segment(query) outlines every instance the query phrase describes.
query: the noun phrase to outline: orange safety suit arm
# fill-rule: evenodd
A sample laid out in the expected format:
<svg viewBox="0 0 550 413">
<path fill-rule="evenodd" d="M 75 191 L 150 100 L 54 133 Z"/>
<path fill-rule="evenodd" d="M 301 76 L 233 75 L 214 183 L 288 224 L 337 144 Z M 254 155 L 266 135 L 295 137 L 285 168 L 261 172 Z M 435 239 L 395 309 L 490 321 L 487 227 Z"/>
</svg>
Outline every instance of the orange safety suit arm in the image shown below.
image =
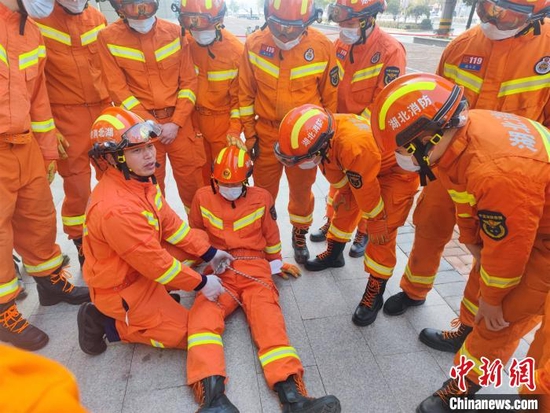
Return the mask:
<svg viewBox="0 0 550 413">
<path fill-rule="evenodd" d="M 329 51 L 329 58 L 327 66 L 319 81 L 318 88 L 320 94 L 322 106 L 330 111 L 334 113 L 337 111 L 338 97 L 338 91 L 337 84 L 333 86 L 331 79 L 331 72 L 336 71 L 338 74 L 338 70 L 336 54 L 333 43 L 328 41 Z"/>
<path fill-rule="evenodd" d="M 233 79 L 231 80 L 230 85 L 229 92 L 231 104 L 230 113 L 230 123 L 228 131 L 228 134 L 233 134 L 239 136 L 242 131 L 243 127 L 241 120 L 240 114 L 239 95 L 239 80 L 238 75 Z M 237 60 L 237 70 L 239 70 L 240 60 Z"/>
<path fill-rule="evenodd" d="M 545 205 L 545 183 L 535 182 L 528 176 L 523 176 L 519 173 L 513 174 L 495 173 L 496 168 L 493 166 L 489 168 L 483 167 L 468 178 L 471 184 L 467 185 L 468 192 L 474 194 L 479 222 L 480 234 L 483 245 L 481 250 L 480 269 L 481 280 L 480 284 L 481 296 L 486 303 L 493 305 L 499 305 L 507 294 L 519 284 L 530 256 Z M 501 162 L 510 162 L 505 159 Z"/>
<path fill-rule="evenodd" d="M 546 104 L 543 111 L 544 115 L 544 119 L 539 123 L 542 123 L 546 128 L 550 129 L 550 99 L 549 99 Z"/>
<path fill-rule="evenodd" d="M 276 221 L 277 217 L 276 211 L 272 196 L 268 193 L 266 193 L 267 202 L 266 203 L 266 212 L 262 219 L 262 232 L 266 242 L 266 246 L 264 250 L 267 261 L 282 260 L 280 232 Z"/>
<path fill-rule="evenodd" d="M 240 117 L 246 139 L 250 139 L 256 135 L 255 126 L 255 114 L 254 109 L 255 99 L 257 92 L 257 84 L 252 66 L 249 59 L 248 43 L 245 43 L 244 51 L 239 69 L 238 81 L 239 93 L 239 107 Z"/>
<path fill-rule="evenodd" d="M 127 84 L 127 79 L 125 74 L 121 67 L 117 64 L 115 57 L 111 53 L 107 45 L 108 41 L 100 30 L 97 40 L 98 49 L 102 70 L 103 79 L 107 87 L 111 99 L 116 106 L 120 106 L 137 114 L 145 119 L 156 121 L 154 117 L 149 113 L 137 98 L 133 94 Z"/>
<path fill-rule="evenodd" d="M 178 97 L 175 110 L 171 121 L 175 123 L 182 128 L 186 122 L 191 121 L 191 114 L 193 113 L 196 102 L 196 96 L 198 88 L 198 79 L 194 67 L 189 44 L 186 38 L 181 35 L 181 52 L 180 50 L 181 57 L 179 83 Z"/>
</svg>

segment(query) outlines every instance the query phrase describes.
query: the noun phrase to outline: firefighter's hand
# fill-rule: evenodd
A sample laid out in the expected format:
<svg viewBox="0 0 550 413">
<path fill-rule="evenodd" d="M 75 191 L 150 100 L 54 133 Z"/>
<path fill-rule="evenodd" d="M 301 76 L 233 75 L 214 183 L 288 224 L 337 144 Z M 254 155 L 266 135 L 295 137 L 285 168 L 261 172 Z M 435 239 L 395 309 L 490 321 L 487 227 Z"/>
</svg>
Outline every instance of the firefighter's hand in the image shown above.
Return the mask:
<svg viewBox="0 0 550 413">
<path fill-rule="evenodd" d="M 297 278 L 301 276 L 301 270 L 295 265 L 288 263 L 283 262 L 280 273 L 276 274 L 278 275 L 284 279 L 289 279 L 289 276 L 292 276 L 293 278 Z"/>
<path fill-rule="evenodd" d="M 255 134 L 252 138 L 247 138 L 245 143 L 246 149 L 251 157 L 252 161 L 255 161 L 258 157 L 260 153 L 259 148 L 259 142 L 258 138 Z"/>
<path fill-rule="evenodd" d="M 46 176 L 49 183 L 50 184 L 53 182 L 57 168 L 57 164 L 56 160 L 45 160 Z"/>
<path fill-rule="evenodd" d="M 386 244 L 389 240 L 389 236 L 386 217 L 378 219 L 371 219 L 367 220 L 367 232 L 369 241 L 376 245 L 381 245 Z"/>
<path fill-rule="evenodd" d="M 238 148 L 246 151 L 247 149 L 246 145 L 244 143 L 239 136 L 233 133 L 228 133 L 226 137 L 227 142 L 227 146 L 237 146 Z"/>
<path fill-rule="evenodd" d="M 481 254 L 482 244 L 465 244 L 466 247 L 472 255 L 474 259 L 473 268 L 476 272 L 480 272 Z"/>
<path fill-rule="evenodd" d="M 207 281 L 201 290 L 200 290 L 209 301 L 215 301 L 218 299 L 219 295 L 223 293 L 224 289 L 219 278 L 215 275 L 206 275 Z"/>
<path fill-rule="evenodd" d="M 503 314 L 502 305 L 491 305 L 485 302 L 482 297 L 480 297 L 478 310 L 475 317 L 475 323 L 478 324 L 484 318 L 487 329 L 491 331 L 499 331 L 509 326 L 509 324 L 504 318 Z"/>
<path fill-rule="evenodd" d="M 351 199 L 353 196 L 352 191 L 348 189 L 344 189 L 342 190 L 338 190 L 335 195 L 333 199 L 333 203 L 332 204 L 334 211 L 337 211 L 342 206 L 345 210 L 349 210 L 351 206 Z"/>
<path fill-rule="evenodd" d="M 56 131 L 56 135 L 58 143 L 58 150 L 59 158 L 62 159 L 68 159 L 68 155 L 67 150 L 68 149 L 70 145 L 69 143 L 61 133 L 57 132 Z"/>
<path fill-rule="evenodd" d="M 159 137 L 159 141 L 163 144 L 167 145 L 173 143 L 177 136 L 179 130 L 179 126 L 172 122 L 171 122 L 161 125 L 161 134 Z"/>
<path fill-rule="evenodd" d="M 211 267 L 215 274 L 220 274 L 224 272 L 228 264 L 234 260 L 234 257 L 230 254 L 222 250 L 217 250 L 215 255 L 209 263 Z"/>
</svg>

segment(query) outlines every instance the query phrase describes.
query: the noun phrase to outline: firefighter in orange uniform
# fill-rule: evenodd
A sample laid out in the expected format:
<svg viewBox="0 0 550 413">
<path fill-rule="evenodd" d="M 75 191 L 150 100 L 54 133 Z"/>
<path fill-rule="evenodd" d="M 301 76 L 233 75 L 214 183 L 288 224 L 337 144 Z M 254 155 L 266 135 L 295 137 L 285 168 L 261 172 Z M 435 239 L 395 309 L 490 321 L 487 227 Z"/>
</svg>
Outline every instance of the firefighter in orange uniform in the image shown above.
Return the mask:
<svg viewBox="0 0 550 413">
<path fill-rule="evenodd" d="M 69 158 L 58 161 L 58 170 L 63 179 L 65 195 L 61 212 L 64 231 L 76 246 L 81 266 L 84 259 L 82 252 L 82 225 L 84 221 L 84 213 L 90 192 L 91 174 L 90 161 L 88 155 L 89 145 L 89 133 L 92 123 L 109 103 L 110 99 L 101 75 L 100 61 L 97 52 L 97 33 L 106 26 L 106 19 L 95 7 L 88 7 L 88 0 L 57 0 L 52 13 L 48 18 L 36 20 L 45 41 L 48 57 L 45 68 L 47 89 L 56 126 L 69 145 L 65 150 Z"/>
<path fill-rule="evenodd" d="M 203 136 L 206 160 L 203 170 L 204 183 L 209 182 L 213 160 L 226 145 L 234 142 L 239 143 L 242 129 L 239 112 L 238 93 L 238 69 L 243 51 L 243 44 L 234 35 L 223 28 L 223 20 L 226 10 L 225 0 L 182 0 L 179 15 L 180 24 L 188 33 L 187 37 L 195 66 L 198 70 L 198 79 L 199 83 L 194 118 L 196 126 Z"/>
<path fill-rule="evenodd" d="M 166 203 L 154 176 L 156 165 L 154 140 L 162 133 L 161 126 L 120 108 L 111 107 L 106 109 L 94 123 L 91 131 L 92 147 L 90 154 L 105 172 L 92 192 L 86 214 L 83 246 L 86 258 L 83 270 L 93 302 L 81 306 L 78 315 L 79 343 L 82 350 L 94 356 L 106 350 L 105 335 L 110 342 L 121 340 L 125 342 L 148 344 L 156 347 L 185 348 L 187 344 L 187 310 L 171 298 L 166 288 L 201 291 L 207 298 L 214 300 L 223 290 L 216 275 L 203 276 L 188 267 L 199 257 L 217 267 L 224 261 L 232 258 L 229 254 L 211 247 L 204 232 L 191 229 Z"/>
<path fill-rule="evenodd" d="M 124 17 L 100 32 L 98 36 L 98 47 L 105 81 L 112 99 L 115 105 L 131 110 L 145 119 L 158 121 L 162 126 L 162 133 L 155 144 L 157 151 L 157 161 L 160 165 L 156 175 L 163 193 L 166 170 L 166 157 L 169 157 L 180 198 L 188 211 L 196 190 L 203 186 L 202 169 L 205 162 L 203 139 L 192 127 L 191 118 L 196 101 L 197 80 L 187 40 L 181 36 L 181 28 L 177 25 L 154 16 L 158 8 L 158 0 L 110 0 L 114 8 Z"/>
<path fill-rule="evenodd" d="M 477 4 L 477 13 L 482 23 L 459 36 L 446 47 L 441 58 L 437 73 L 442 76 L 464 87 L 464 94 L 472 108 L 494 110 L 521 115 L 550 127 L 550 20 L 543 24 L 544 15 L 550 13 L 550 3 L 546 0 L 527 1 L 523 0 L 500 1 L 482 0 Z M 389 315 L 403 314 L 409 306 L 423 304 L 434 283 L 444 248 L 451 237 L 456 220 L 454 203 L 438 179 L 427 185 L 420 196 L 413 217 L 416 229 L 413 247 L 401 283 L 402 291 L 388 299 L 383 311 Z M 469 282 L 462 301 L 459 320 L 452 325 L 459 327 L 453 331 L 426 329 L 420 333 L 420 340 L 432 348 L 455 353 L 460 347 L 473 326 L 477 305 L 478 287 Z M 521 63 L 515 64 L 520 55 Z"/>
<path fill-rule="evenodd" d="M 15 300 L 21 290 L 14 268 L 12 254 L 13 248 L 22 258 L 27 274 L 33 276 L 36 281 L 40 305 L 53 305 L 62 301 L 77 305 L 90 299 L 87 287 L 75 287 L 66 280 L 65 271 L 68 261 L 56 243 L 56 214 L 48 180 L 53 180 L 58 156 L 58 143 L 44 79 L 45 51 L 44 43 L 38 27 L 27 17 L 38 18 L 47 17 L 54 7 L 54 0 L 0 0 L 0 128 L 0 283 L 0 340 L 28 350 L 36 350 L 46 346 L 49 337 L 41 330 L 28 323 L 18 311 Z"/>
<path fill-rule="evenodd" d="M 296 277 L 301 274 L 297 266 L 281 262 L 281 245 L 273 198 L 264 188 L 246 186 L 248 178 L 252 173 L 252 162 L 246 151 L 235 146 L 229 146 L 220 152 L 214 163 L 211 187 L 205 187 L 197 191 L 190 214 L 190 227 L 206 230 L 215 247 L 229 251 L 235 258 L 230 267 L 220 274 L 226 293 L 220 295 L 217 303 L 207 300 L 202 293 L 198 295 L 190 311 L 188 344 L 187 379 L 201 405 L 200 411 L 239 412 L 224 393 L 224 383 L 226 376 L 222 336 L 224 329 L 224 319 L 241 305 L 249 322 L 253 339 L 258 347 L 258 355 L 268 386 L 277 392 L 284 412 L 340 412 L 340 402 L 333 396 L 327 396 L 317 399 L 307 398 L 302 377 L 304 371 L 296 350 L 290 346 L 286 331 L 284 318 L 278 301 L 278 291 L 270 275 L 292 276 Z"/>
<path fill-rule="evenodd" d="M 288 209 L 292 226 L 292 244 L 296 262 L 304 264 L 310 256 L 305 237 L 312 222 L 314 206 L 314 199 L 311 189 L 316 177 L 316 170 L 305 171 L 285 168 L 279 163 L 273 154 L 273 146 L 277 140 L 280 121 L 289 110 L 300 105 L 310 103 L 335 111 L 337 102 L 338 70 L 332 44 L 322 33 L 308 26 L 320 18 L 322 11 L 314 7 L 313 0 L 265 0 L 265 16 L 267 29 L 255 32 L 247 38 L 242 62 L 239 71 L 239 91 L 240 114 L 243 125 L 247 148 L 255 161 L 254 184 L 268 190 L 275 200 L 278 194 L 280 180 L 284 168 L 289 183 L 289 202 Z"/>
<path fill-rule="evenodd" d="M 436 75 L 426 74 L 411 74 L 400 77 L 386 87 L 376 99 L 372 116 L 373 132 L 381 147 L 387 150 L 396 150 L 397 157 L 432 180 L 431 166 L 437 165 L 439 180 L 455 202 L 461 242 L 465 243 L 474 254 L 475 264 L 469 278 L 479 283 L 479 303 L 473 329 L 455 356 L 455 366 L 465 359 L 472 363 L 464 387 L 460 388 L 457 376 L 445 382 L 442 388 L 418 407 L 417 413 L 449 413 L 449 397 L 476 393 L 480 388 L 481 358 L 486 357 L 490 363 L 498 359 L 505 365 L 513 354 L 520 339 L 539 322 L 550 287 L 550 149 L 550 131 L 538 122 L 512 114 L 477 109 L 469 111 L 462 87 Z"/>
<path fill-rule="evenodd" d="M 2 377 L 2 386 L 0 386 L 0 412 L 58 412 L 85 413 L 88 411 L 79 403 L 79 392 L 75 378 L 66 368 L 59 363 L 43 356 L 37 355 L 8 346 L 0 345 L 0 377 Z"/>
<path fill-rule="evenodd" d="M 403 46 L 393 37 L 381 30 L 379 26 L 375 24 L 377 14 L 385 10 L 387 3 L 383 0 L 371 0 L 359 2 L 352 0 L 338 0 L 328 7 L 328 19 L 340 24 L 340 36 L 335 42 L 336 55 L 339 71 L 340 83 L 338 89 L 338 113 L 353 113 L 369 119 L 373 100 L 386 84 L 405 72 L 406 60 L 406 53 Z M 349 255 L 353 257 L 363 257 L 367 241 L 366 230 L 366 219 L 361 219 L 354 240 L 350 248 Z M 327 200 L 327 222 L 317 231 L 310 234 L 310 239 L 315 242 L 324 241 L 333 215 L 332 200 L 337 190 L 331 186 Z"/>
<path fill-rule="evenodd" d="M 298 166 L 297 170 L 314 169 L 318 165 L 330 184 L 338 190 L 334 198 L 335 214 L 328 231 L 327 250 L 312 260 L 307 260 L 305 268 L 313 272 L 332 267 L 340 267 L 344 265 L 343 250 L 360 218 L 366 218 L 369 239 L 364 260 L 364 267 L 369 276 L 365 292 L 351 320 L 357 325 L 366 326 L 374 322 L 383 304 L 383 295 L 387 281 L 391 276 L 396 263 L 396 242 L 397 230 L 406 220 L 418 187 L 418 177 L 414 174 L 403 170 L 397 166 L 393 152 L 380 152 L 372 135 L 368 121 L 360 116 L 351 114 L 333 114 L 316 105 L 304 105 L 290 111 L 282 121 L 275 153 L 280 162 L 289 167 Z"/>
</svg>

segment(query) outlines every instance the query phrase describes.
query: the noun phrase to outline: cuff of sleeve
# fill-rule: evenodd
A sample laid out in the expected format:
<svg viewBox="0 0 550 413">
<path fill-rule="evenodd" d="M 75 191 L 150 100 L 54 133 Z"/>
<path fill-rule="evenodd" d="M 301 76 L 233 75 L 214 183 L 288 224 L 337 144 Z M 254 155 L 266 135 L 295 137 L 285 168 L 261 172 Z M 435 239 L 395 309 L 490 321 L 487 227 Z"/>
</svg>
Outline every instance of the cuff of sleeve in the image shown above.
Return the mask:
<svg viewBox="0 0 550 413">
<path fill-rule="evenodd" d="M 496 292 L 493 288 L 481 285 L 481 293 L 480 295 L 484 302 L 490 305 L 494 306 L 501 305 L 503 300 L 509 291 L 508 289 Z"/>
<path fill-rule="evenodd" d="M 203 260 L 203 261 L 208 262 L 213 258 L 217 251 L 217 249 L 211 246 L 209 248 L 201 257 Z"/>
<path fill-rule="evenodd" d="M 195 289 L 194 287 L 194 291 L 200 291 L 205 285 L 207 281 L 207 277 L 205 275 L 201 274 L 200 274 L 202 278 L 201 281 Z"/>
<path fill-rule="evenodd" d="M 283 261 L 279 259 L 278 259 L 270 262 L 271 273 L 272 275 L 280 273 L 283 265 Z"/>
</svg>

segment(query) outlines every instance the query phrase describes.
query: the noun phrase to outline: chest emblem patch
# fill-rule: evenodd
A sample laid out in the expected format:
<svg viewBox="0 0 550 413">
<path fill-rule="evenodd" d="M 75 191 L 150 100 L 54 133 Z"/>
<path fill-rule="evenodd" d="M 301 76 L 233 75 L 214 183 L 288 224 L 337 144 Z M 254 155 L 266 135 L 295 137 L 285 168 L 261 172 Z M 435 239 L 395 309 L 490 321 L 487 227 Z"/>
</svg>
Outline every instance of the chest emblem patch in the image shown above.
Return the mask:
<svg viewBox="0 0 550 413">
<path fill-rule="evenodd" d="M 535 72 L 540 75 L 544 75 L 550 72 L 550 56 L 546 56 L 539 60 L 535 66 Z"/>
<path fill-rule="evenodd" d="M 275 52 L 275 47 L 270 45 L 262 44 L 260 50 L 260 55 L 271 58 L 274 56 Z"/>
<path fill-rule="evenodd" d="M 371 64 L 375 64 L 379 62 L 380 60 L 381 55 L 380 52 L 376 52 L 371 58 Z"/>
<path fill-rule="evenodd" d="M 315 55 L 313 48 L 308 48 L 304 54 L 304 59 L 309 62 L 310 62 L 314 59 Z"/>
<path fill-rule="evenodd" d="M 459 63 L 459 68 L 466 70 L 473 71 L 480 71 L 482 67 L 484 59 L 482 56 L 466 55 L 464 55 L 460 64 Z"/>
</svg>

